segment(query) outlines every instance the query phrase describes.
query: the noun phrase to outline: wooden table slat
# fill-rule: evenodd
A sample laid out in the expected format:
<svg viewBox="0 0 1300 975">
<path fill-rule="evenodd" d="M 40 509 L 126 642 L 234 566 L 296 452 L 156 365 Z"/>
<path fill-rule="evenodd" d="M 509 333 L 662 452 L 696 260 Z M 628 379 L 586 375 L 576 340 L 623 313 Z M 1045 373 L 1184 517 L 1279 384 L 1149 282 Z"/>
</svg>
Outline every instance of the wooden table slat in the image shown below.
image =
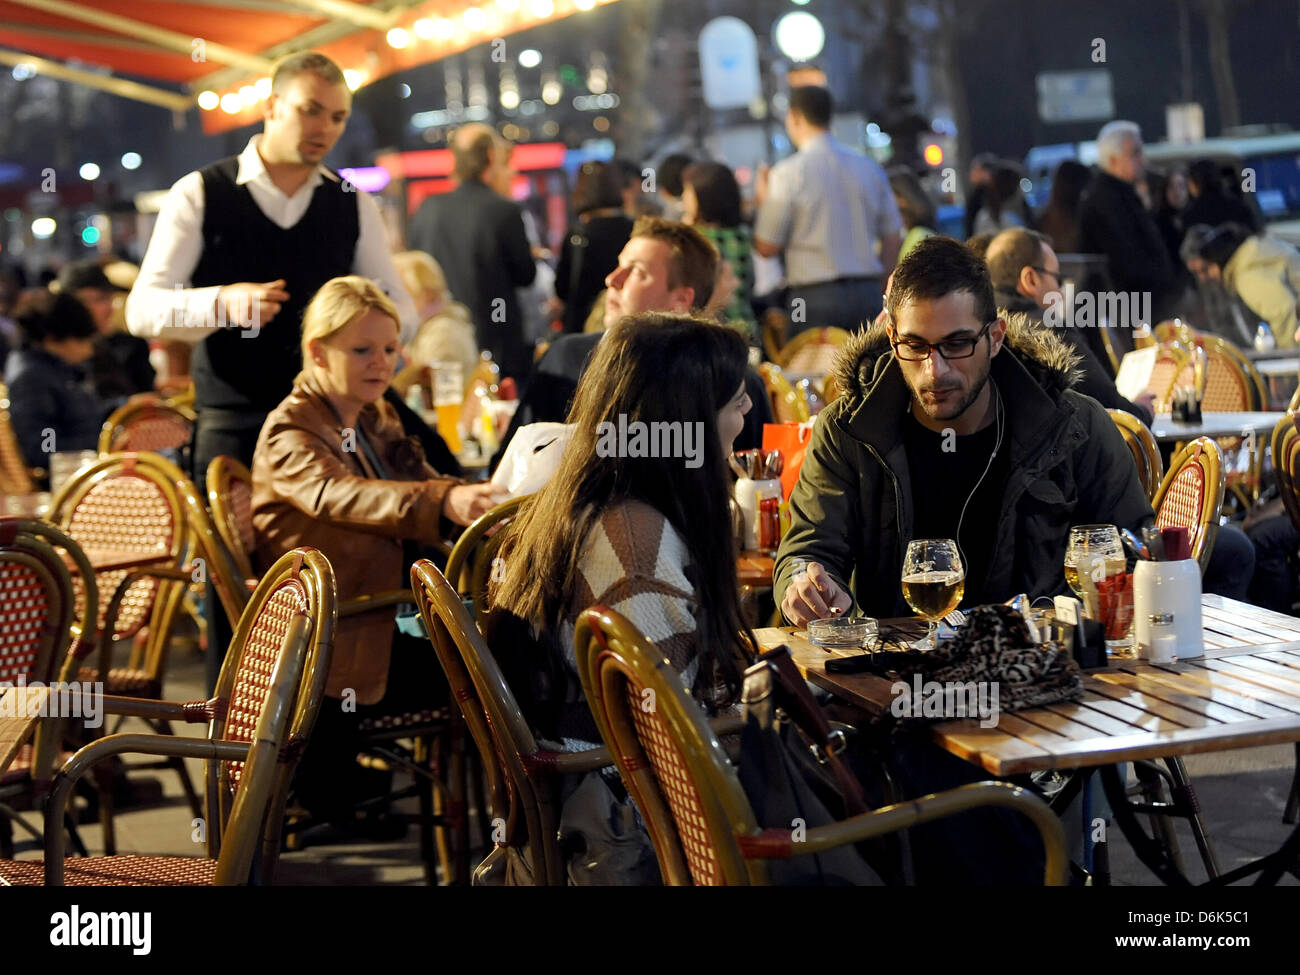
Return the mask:
<svg viewBox="0 0 1300 975">
<path fill-rule="evenodd" d="M 1048 712 L 1056 714 L 1076 725 L 1082 725 L 1090 729 L 1093 736 L 1098 734 L 1111 735 L 1131 734 L 1135 732 L 1154 729 L 1146 727 L 1141 723 L 1144 718 L 1154 723 L 1164 720 L 1135 708 L 1127 708 L 1130 720 L 1109 711 L 1093 706 L 1096 702 L 1085 696 L 1081 702 L 1064 702 L 1047 706 L 1036 710 L 1040 712 Z"/>
<path fill-rule="evenodd" d="M 1088 705 L 1111 713 L 1111 709 L 1104 702 L 1109 701 L 1146 713 L 1155 719 L 1180 727 L 1210 727 L 1222 725 L 1223 721 L 1151 696 L 1134 687 L 1099 681 L 1085 682 L 1085 701 Z M 1146 730 L 1165 730 L 1160 727 L 1150 729 L 1148 721 L 1143 721 L 1141 726 Z M 1099 700 L 1090 700 L 1094 693 Z"/>
<path fill-rule="evenodd" d="M 1139 676 L 1158 681 L 1173 689 L 1242 711 L 1257 719 L 1282 717 L 1293 710 L 1268 700 L 1254 687 L 1224 676 L 1214 679 L 1212 671 L 1190 664 L 1158 665 L 1142 664 L 1132 669 Z"/>
<path fill-rule="evenodd" d="M 1221 699 L 1209 699 L 1210 695 L 1204 685 L 1188 688 L 1153 674 L 1138 675 L 1124 672 L 1108 672 L 1095 675 L 1103 682 L 1120 684 L 1141 690 L 1148 695 L 1219 720 L 1225 724 L 1257 720 L 1261 717 L 1253 708 L 1268 709 L 1267 705 L 1260 706 L 1249 700 L 1237 699 L 1238 707 L 1227 704 Z"/>
<path fill-rule="evenodd" d="M 1207 593 L 1202 596 L 1203 607 L 1209 609 L 1225 610 L 1238 617 L 1252 619 L 1294 629 L 1300 628 L 1300 619 L 1278 612 L 1211 593 Z"/>
<path fill-rule="evenodd" d="M 1098 737 L 1099 729 L 1087 723 L 1088 711 L 1076 704 L 1069 704 L 1035 708 L 1015 713 L 1022 721 L 1048 730 L 1070 741 L 1094 740 Z M 1111 730 L 1102 734 L 1126 734 L 1139 733 L 1144 730 L 1109 718 Z M 1094 713 L 1094 721 L 1106 723 L 1105 716 Z"/>
<path fill-rule="evenodd" d="M 1228 662 L 1245 672 L 1257 673 L 1261 678 L 1267 678 L 1268 686 L 1286 687 L 1293 692 L 1300 692 L 1300 660 L 1294 667 L 1278 662 L 1265 655 L 1251 654 L 1241 654 L 1223 660 L 1216 658 L 1205 658 L 1202 662 L 1204 666 L 1216 665 Z"/>
<path fill-rule="evenodd" d="M 1292 641 L 1300 639 L 1300 633 L 1294 628 L 1279 627 L 1266 621 L 1260 621 L 1248 619 L 1224 619 L 1224 614 L 1216 613 L 1213 617 L 1207 612 L 1203 612 L 1203 628 L 1228 635 L 1237 636 L 1251 642 L 1257 642 L 1260 636 L 1279 641 Z"/>
<path fill-rule="evenodd" d="M 1196 662 L 1208 672 L 1217 675 L 1213 680 L 1214 686 L 1224 686 L 1246 692 L 1247 686 L 1259 688 L 1253 695 L 1287 710 L 1300 714 L 1300 679 L 1292 681 L 1235 664 L 1236 658 Z"/>
</svg>

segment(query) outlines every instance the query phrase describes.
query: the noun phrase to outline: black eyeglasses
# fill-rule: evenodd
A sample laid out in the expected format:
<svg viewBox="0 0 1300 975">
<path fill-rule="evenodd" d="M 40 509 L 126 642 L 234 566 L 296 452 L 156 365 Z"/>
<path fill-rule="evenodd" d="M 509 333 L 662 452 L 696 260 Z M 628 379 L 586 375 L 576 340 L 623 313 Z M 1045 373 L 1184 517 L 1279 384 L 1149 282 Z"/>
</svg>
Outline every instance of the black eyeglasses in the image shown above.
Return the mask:
<svg viewBox="0 0 1300 975">
<path fill-rule="evenodd" d="M 891 340 L 891 344 L 898 358 L 907 361 L 927 361 L 935 350 L 944 360 L 963 359 L 973 356 L 976 345 L 983 338 L 994 321 L 989 321 L 975 336 L 967 338 L 949 338 L 937 344 L 932 344 L 912 339 L 897 341 Z"/>
<path fill-rule="evenodd" d="M 1062 278 L 1058 270 L 1052 270 L 1044 267 L 1031 265 L 1030 268 L 1040 273 L 1048 274 L 1054 277 L 1059 283 L 1062 279 Z"/>
</svg>

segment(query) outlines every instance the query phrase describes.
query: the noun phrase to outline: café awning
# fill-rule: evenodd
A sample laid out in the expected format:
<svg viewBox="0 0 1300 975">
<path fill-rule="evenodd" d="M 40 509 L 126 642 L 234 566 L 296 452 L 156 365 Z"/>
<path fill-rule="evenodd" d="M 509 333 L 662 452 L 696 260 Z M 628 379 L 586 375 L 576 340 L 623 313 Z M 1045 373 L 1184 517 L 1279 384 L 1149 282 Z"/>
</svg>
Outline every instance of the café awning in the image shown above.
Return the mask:
<svg viewBox="0 0 1300 975">
<path fill-rule="evenodd" d="M 344 68 L 352 88 L 538 25 L 577 14 L 618 0 L 373 0 L 45 0 L 0 0 L 0 62 L 181 112 L 199 104 L 204 130 L 215 133 L 257 121 L 268 87 L 269 68 L 278 57 L 312 48 L 330 56 Z"/>
</svg>

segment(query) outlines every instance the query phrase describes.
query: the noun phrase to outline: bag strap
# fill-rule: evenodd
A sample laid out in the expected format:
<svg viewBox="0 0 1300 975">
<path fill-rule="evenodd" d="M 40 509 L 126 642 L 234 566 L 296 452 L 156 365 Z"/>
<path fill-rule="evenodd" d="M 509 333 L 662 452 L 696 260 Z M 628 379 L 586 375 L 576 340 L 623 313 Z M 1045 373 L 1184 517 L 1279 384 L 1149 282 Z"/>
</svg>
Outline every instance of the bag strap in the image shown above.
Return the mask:
<svg viewBox="0 0 1300 975">
<path fill-rule="evenodd" d="M 813 741 L 819 761 L 827 768 L 844 800 L 846 812 L 852 816 L 869 810 L 860 784 L 840 755 L 847 744 L 843 733 L 832 728 L 820 706 L 813 697 L 792 659 L 787 645 L 783 644 L 761 654 L 746 672 L 744 697 L 747 704 L 752 700 L 750 690 L 763 686 L 756 681 L 760 674 L 765 675 L 775 705 L 781 707 L 791 721 Z"/>
</svg>

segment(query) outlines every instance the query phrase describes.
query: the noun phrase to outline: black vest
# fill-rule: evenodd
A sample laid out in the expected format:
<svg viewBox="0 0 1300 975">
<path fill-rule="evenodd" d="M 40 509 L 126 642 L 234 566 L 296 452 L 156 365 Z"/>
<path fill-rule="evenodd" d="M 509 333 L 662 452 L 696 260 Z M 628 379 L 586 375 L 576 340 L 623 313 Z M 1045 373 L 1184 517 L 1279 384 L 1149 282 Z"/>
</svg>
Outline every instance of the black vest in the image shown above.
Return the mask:
<svg viewBox="0 0 1300 975">
<path fill-rule="evenodd" d="M 254 336 L 239 328 L 217 328 L 195 348 L 191 366 L 196 407 L 265 415 L 287 396 L 301 367 L 300 328 L 303 310 L 316 291 L 330 279 L 351 273 L 359 232 L 357 194 L 344 191 L 342 181 L 322 179 L 303 218 L 291 228 L 281 229 L 260 210 L 246 186 L 237 184 L 238 157 L 231 157 L 201 169 L 205 197 L 202 255 L 190 281 L 195 288 L 246 282 L 263 282 L 284 278 L 289 298 L 277 315 Z"/>
</svg>

